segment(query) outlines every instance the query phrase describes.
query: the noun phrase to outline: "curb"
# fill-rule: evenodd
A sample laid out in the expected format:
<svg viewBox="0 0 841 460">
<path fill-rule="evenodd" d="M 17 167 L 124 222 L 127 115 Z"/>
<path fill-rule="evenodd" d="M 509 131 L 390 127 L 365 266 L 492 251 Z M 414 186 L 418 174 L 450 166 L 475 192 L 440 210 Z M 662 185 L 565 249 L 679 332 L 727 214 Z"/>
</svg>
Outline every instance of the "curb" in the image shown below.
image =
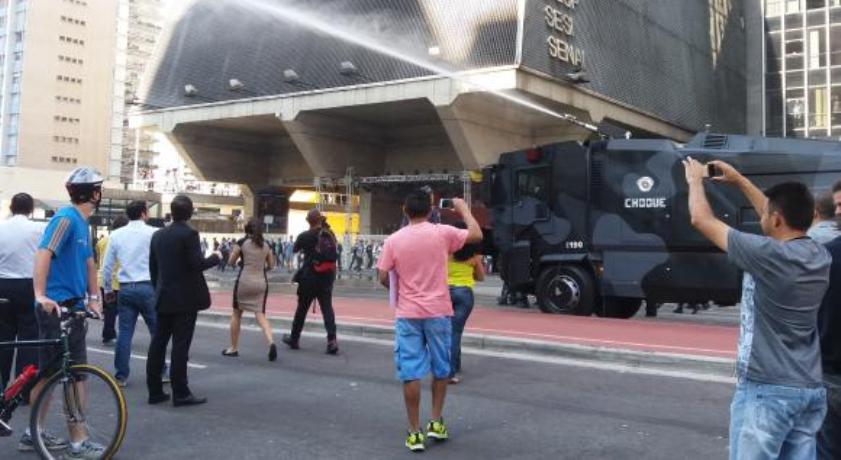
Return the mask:
<svg viewBox="0 0 841 460">
<path fill-rule="evenodd" d="M 660 371 L 669 373 L 684 372 L 706 375 L 722 379 L 730 379 L 734 374 L 735 360 L 725 358 L 623 349 L 544 341 L 468 333 L 464 333 L 461 346 L 466 349 L 515 354 L 615 365 L 646 370 L 654 372 Z M 337 333 L 340 335 L 387 341 L 394 341 L 393 327 L 357 323 L 337 322 Z M 199 313 L 199 318 L 217 324 L 228 323 L 230 315 L 226 313 L 205 311 Z M 273 324 L 273 329 L 290 329 L 292 318 L 274 316 L 269 318 Z M 323 328 L 323 320 L 307 319 L 307 325 L 310 330 Z M 247 326 L 257 326 L 256 319 L 251 316 L 243 316 L 242 323 Z"/>
</svg>

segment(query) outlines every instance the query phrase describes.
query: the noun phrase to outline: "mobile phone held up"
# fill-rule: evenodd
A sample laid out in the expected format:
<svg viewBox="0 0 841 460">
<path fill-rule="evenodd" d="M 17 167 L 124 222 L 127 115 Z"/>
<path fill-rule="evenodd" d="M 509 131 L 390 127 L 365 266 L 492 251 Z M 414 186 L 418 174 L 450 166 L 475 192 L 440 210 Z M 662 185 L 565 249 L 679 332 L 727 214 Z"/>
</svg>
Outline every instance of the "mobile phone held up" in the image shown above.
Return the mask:
<svg viewBox="0 0 841 460">
<path fill-rule="evenodd" d="M 712 178 L 717 177 L 721 177 L 724 175 L 722 170 L 713 164 L 711 163 L 707 163 L 706 166 L 706 177 Z"/>
<path fill-rule="evenodd" d="M 444 209 L 454 209 L 454 206 L 453 199 L 449 198 L 444 198 L 440 200 L 439 204 L 439 208 Z"/>
</svg>

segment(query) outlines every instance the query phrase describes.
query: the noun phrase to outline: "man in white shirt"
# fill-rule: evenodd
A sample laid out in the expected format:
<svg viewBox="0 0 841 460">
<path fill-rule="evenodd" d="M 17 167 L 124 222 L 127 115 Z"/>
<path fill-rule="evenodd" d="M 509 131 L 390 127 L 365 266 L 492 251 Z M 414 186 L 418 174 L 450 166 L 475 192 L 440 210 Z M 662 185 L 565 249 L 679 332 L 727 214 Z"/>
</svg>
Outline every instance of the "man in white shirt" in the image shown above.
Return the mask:
<svg viewBox="0 0 841 460">
<path fill-rule="evenodd" d="M 32 280 L 34 265 L 34 256 L 46 225 L 30 221 L 28 217 L 34 211 L 34 199 L 26 193 L 19 193 L 12 198 L 11 207 L 12 217 L 0 223 L 0 298 L 7 301 L 0 304 L 0 341 L 31 340 L 38 340 L 38 327 L 34 310 L 35 301 Z M 15 350 L 0 350 L 0 389 L 5 388 L 9 382 L 12 364 Z M 17 351 L 16 375 L 20 374 L 24 367 L 30 364 L 37 365 L 38 355 L 36 348 L 22 348 Z"/>
<path fill-rule="evenodd" d="M 152 236 L 158 229 L 146 224 L 148 213 L 146 203 L 142 201 L 132 201 L 127 207 L 126 212 L 130 221 L 128 225 L 113 232 L 110 236 L 102 268 L 103 279 L 109 280 L 116 263 L 119 263 L 118 278 L 120 289 L 117 301 L 118 319 L 118 332 L 115 350 L 115 377 L 121 386 L 126 386 L 130 373 L 130 357 L 133 337 L 138 316 L 142 316 L 152 336 L 157 328 L 157 315 L 154 304 L 155 294 L 149 270 L 149 256 Z M 103 288 L 108 299 L 114 296 L 110 283 L 104 283 Z"/>
</svg>

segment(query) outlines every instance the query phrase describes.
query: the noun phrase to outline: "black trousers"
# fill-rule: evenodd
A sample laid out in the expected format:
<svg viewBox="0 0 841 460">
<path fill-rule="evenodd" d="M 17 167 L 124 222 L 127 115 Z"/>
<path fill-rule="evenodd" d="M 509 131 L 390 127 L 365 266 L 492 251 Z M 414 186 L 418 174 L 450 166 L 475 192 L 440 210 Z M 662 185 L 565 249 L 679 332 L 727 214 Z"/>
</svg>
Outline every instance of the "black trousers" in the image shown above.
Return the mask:
<svg viewBox="0 0 841 460">
<path fill-rule="evenodd" d="M 105 301 L 105 294 L 104 289 L 100 288 L 103 310 L 103 320 L 104 322 L 102 330 L 102 340 L 104 341 L 116 339 L 117 336 L 115 327 L 118 313 L 117 306 L 117 300 L 116 296 L 119 295 L 119 291 L 113 291 L 115 295 L 115 298 L 113 302 L 109 302 Z"/>
<path fill-rule="evenodd" d="M 332 295 L 334 279 L 325 277 L 312 280 L 306 280 L 299 284 L 298 293 L 298 302 L 292 326 L 291 336 L 294 341 L 298 341 L 302 332 L 309 309 L 312 304 L 313 300 L 317 299 L 323 316 L 328 341 L 336 339 L 336 333 L 335 316 L 332 304 Z"/>
<path fill-rule="evenodd" d="M 197 318 L 197 312 L 190 313 L 164 314 L 159 313 L 157 328 L 150 344 L 147 363 L 147 385 L 150 395 L 160 395 L 163 391 L 161 372 L 165 362 L 166 347 L 171 337 L 172 343 L 170 374 L 173 397 L 178 398 L 188 397 L 191 393 L 188 385 L 187 372 L 187 364 Z"/>
<path fill-rule="evenodd" d="M 32 279 L 0 279 L 0 298 L 7 299 L 9 303 L 0 304 L 0 342 L 28 340 L 38 340 L 38 327 L 34 307 L 35 300 Z M 24 367 L 30 364 L 38 365 L 38 348 L 20 348 L 16 349 L 0 350 L 0 389 L 5 388 L 10 380 L 13 361 L 15 361 L 15 376 L 19 375 Z M 17 352 L 17 359 L 15 360 L 15 352 Z"/>
<path fill-rule="evenodd" d="M 835 460 L 841 458 L 841 375 L 833 375 L 830 380 L 825 374 L 825 384 L 827 391 L 827 401 L 828 411 L 822 427 L 817 436 L 818 448 L 817 446 L 818 459 L 823 460 Z"/>
</svg>

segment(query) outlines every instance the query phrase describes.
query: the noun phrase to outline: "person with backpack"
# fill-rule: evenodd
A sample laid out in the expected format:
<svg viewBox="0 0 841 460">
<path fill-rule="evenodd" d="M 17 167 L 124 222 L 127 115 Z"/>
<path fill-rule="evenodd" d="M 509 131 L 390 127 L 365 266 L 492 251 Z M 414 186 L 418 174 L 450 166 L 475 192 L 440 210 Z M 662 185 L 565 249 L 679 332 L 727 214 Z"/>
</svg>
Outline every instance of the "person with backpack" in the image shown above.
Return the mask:
<svg viewBox="0 0 841 460">
<path fill-rule="evenodd" d="M 307 221 L 311 229 L 300 234 L 294 244 L 293 252 L 303 254 L 303 263 L 292 279 L 298 284 L 297 292 L 298 302 L 290 334 L 285 334 L 282 339 L 287 346 L 294 350 L 299 349 L 299 342 L 309 308 L 316 298 L 321 309 L 327 336 L 326 354 L 336 355 L 339 350 L 336 338 L 335 317 L 332 304 L 332 292 L 336 274 L 338 251 L 336 238 L 318 209 L 313 209 L 307 215 Z"/>
</svg>

